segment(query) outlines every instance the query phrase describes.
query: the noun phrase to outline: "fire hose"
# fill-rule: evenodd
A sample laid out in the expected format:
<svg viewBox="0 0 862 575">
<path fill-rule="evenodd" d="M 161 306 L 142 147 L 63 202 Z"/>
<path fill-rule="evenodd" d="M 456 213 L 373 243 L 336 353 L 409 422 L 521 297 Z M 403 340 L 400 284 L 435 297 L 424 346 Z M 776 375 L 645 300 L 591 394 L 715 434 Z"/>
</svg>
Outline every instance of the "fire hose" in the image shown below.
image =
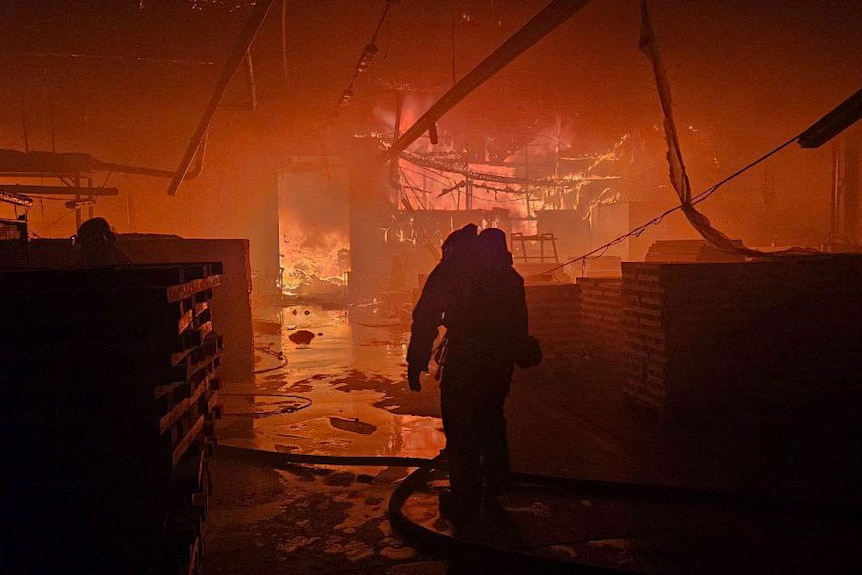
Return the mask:
<svg viewBox="0 0 862 575">
<path fill-rule="evenodd" d="M 440 552 L 449 557 L 468 557 L 472 560 L 502 562 L 509 567 L 531 569 L 545 573 L 571 573 L 619 575 L 637 573 L 629 570 L 603 567 L 537 555 L 523 550 L 509 549 L 474 540 L 460 539 L 425 527 L 409 519 L 403 512 L 403 505 L 414 492 L 425 486 L 434 471 L 447 469 L 442 453 L 434 458 L 425 458 L 394 456 L 350 456 L 318 455 L 272 452 L 249 448 L 221 445 L 218 451 L 264 465 L 275 467 L 299 464 L 322 465 L 416 467 L 414 471 L 404 478 L 391 495 L 388 504 L 389 518 L 394 530 L 416 547 Z M 857 526 L 862 525 L 862 519 L 857 509 L 793 500 L 760 494 L 745 494 L 689 487 L 644 483 L 603 481 L 515 472 L 512 476 L 513 482 L 521 485 L 573 491 L 586 495 L 638 498 L 671 503 L 698 503 L 737 507 L 790 515 L 800 518 L 827 520 Z"/>
</svg>

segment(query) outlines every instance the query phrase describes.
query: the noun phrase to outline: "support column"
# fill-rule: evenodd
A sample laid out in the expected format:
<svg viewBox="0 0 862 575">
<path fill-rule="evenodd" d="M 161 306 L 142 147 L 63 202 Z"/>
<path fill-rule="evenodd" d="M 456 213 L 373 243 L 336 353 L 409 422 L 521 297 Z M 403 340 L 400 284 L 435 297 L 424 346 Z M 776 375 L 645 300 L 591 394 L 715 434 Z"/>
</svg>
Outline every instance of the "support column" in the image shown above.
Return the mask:
<svg viewBox="0 0 862 575">
<path fill-rule="evenodd" d="M 845 141 L 843 179 L 842 191 L 844 196 L 843 201 L 844 212 L 843 227 L 843 234 L 849 242 L 856 244 L 862 243 L 862 207 L 860 203 L 862 199 L 862 126 L 856 126 L 846 134 Z"/>
<path fill-rule="evenodd" d="M 390 204 L 384 159 L 373 141 L 358 140 L 354 144 L 349 158 L 348 179 L 350 220 L 350 257 L 351 267 L 348 284 L 348 295 L 351 301 L 366 301 L 385 291 L 388 285 L 391 268 L 390 248 L 385 241 L 384 228 L 389 224 L 392 208 Z"/>
</svg>

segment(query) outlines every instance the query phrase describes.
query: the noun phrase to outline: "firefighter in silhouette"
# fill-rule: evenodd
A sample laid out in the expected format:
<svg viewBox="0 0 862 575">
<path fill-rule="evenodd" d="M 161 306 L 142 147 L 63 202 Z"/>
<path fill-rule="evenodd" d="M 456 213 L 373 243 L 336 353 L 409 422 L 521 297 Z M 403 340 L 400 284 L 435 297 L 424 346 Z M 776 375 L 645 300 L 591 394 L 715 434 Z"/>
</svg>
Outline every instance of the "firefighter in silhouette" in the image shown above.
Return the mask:
<svg viewBox="0 0 862 575">
<path fill-rule="evenodd" d="M 442 244 L 442 258 L 429 275 L 412 315 L 411 337 L 407 352 L 408 374 L 408 381 L 411 391 L 421 391 L 420 374 L 429 371 L 429 364 L 432 353 L 432 346 L 438 335 L 438 327 L 446 325 L 446 313 L 456 301 L 466 293 L 471 281 L 471 269 L 477 236 L 477 225 L 467 224 L 462 228 L 451 233 Z"/>
<path fill-rule="evenodd" d="M 78 230 L 75 241 L 77 252 L 74 265 L 85 267 L 90 266 L 104 266 L 123 265 L 132 263 L 128 255 L 116 245 L 116 237 L 107 221 L 103 218 L 97 217 L 89 219 L 82 223 Z"/>
<path fill-rule="evenodd" d="M 449 299 L 443 312 L 446 325 L 445 354 L 442 358 L 441 406 L 451 490 L 440 494 L 441 510 L 454 518 L 473 519 L 478 513 L 483 495 L 494 495 L 509 489 L 510 477 L 506 424 L 503 407 L 512 382 L 512 373 L 524 342 L 528 337 L 528 318 L 523 278 L 513 269 L 504 231 L 494 228 L 483 230 L 469 252 L 469 263 L 458 277 L 451 280 L 457 297 Z"/>
</svg>

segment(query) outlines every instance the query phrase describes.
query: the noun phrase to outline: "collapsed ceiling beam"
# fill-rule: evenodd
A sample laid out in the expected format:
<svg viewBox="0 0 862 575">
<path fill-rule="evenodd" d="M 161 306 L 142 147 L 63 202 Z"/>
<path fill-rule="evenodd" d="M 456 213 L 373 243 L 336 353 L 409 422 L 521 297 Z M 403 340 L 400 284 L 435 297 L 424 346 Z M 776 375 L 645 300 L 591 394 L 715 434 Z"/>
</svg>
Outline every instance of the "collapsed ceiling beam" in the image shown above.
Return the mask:
<svg viewBox="0 0 862 575">
<path fill-rule="evenodd" d="M 418 120 L 402 135 L 396 139 L 387 151 L 388 158 L 393 158 L 426 132 L 433 129 L 437 121 L 447 112 L 464 98 L 557 27 L 566 21 L 592 0 L 552 0 L 548 5 L 463 78 L 427 110 L 423 116 Z"/>
<path fill-rule="evenodd" d="M 221 74 L 209 102 L 197 127 L 190 140 L 189 145 L 167 189 L 167 195 L 175 195 L 188 170 L 191 163 L 203 141 L 212 119 L 222 99 L 231 79 L 243 61 L 274 0 L 259 0 L 255 5 L 238 38 L 229 57 L 226 61 Z"/>
<path fill-rule="evenodd" d="M 571 189 L 578 188 L 588 182 L 608 180 L 620 180 L 621 176 L 610 175 L 606 176 L 590 175 L 585 172 L 558 178 L 531 178 L 523 176 L 510 176 L 501 174 L 485 173 L 471 169 L 466 164 L 460 165 L 453 165 L 420 156 L 409 151 L 401 153 L 400 158 L 418 167 L 451 173 L 455 173 L 470 179 L 491 182 L 539 187 L 567 188 Z"/>
</svg>

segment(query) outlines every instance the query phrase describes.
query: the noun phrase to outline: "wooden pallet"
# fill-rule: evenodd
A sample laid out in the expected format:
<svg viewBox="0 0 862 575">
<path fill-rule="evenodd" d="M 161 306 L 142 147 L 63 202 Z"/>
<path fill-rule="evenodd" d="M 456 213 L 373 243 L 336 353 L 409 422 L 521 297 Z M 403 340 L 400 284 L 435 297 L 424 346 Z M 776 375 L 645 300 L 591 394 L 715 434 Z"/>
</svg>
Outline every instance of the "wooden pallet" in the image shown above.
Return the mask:
<svg viewBox="0 0 862 575">
<path fill-rule="evenodd" d="M 99 494 L 118 489 L 128 497 L 111 499 L 134 501 L 144 507 L 117 521 L 115 532 L 129 531 L 128 542 L 141 541 L 140 553 L 145 558 L 151 545 L 165 550 L 151 555 L 154 562 L 173 571 L 199 572 L 203 548 L 202 529 L 211 491 L 208 462 L 216 444 L 214 420 L 221 416 L 219 371 L 224 341 L 214 329 L 210 300 L 220 281 L 221 264 L 202 264 L 128 267 L 0 273 L 0 359 L 6 367 L 0 386 L 0 430 L 19 439 L 10 457 L 26 457 L 31 463 L 20 466 L 20 472 L 33 476 L 14 478 L 14 485 L 31 485 L 33 494 L 69 488 L 69 477 L 75 477 L 76 498 L 92 502 L 90 509 L 109 528 L 114 507 L 99 509 Z M 42 506 L 45 533 L 62 528 L 62 517 L 51 517 L 50 507 Z"/>
<path fill-rule="evenodd" d="M 623 325 L 625 334 L 626 374 L 623 391 L 636 401 L 660 411 L 682 412 L 787 404 L 794 397 L 849 393 L 862 366 L 860 326 L 862 306 L 857 294 L 862 290 L 862 256 L 797 258 L 745 263 L 687 264 L 623 263 Z"/>
</svg>

